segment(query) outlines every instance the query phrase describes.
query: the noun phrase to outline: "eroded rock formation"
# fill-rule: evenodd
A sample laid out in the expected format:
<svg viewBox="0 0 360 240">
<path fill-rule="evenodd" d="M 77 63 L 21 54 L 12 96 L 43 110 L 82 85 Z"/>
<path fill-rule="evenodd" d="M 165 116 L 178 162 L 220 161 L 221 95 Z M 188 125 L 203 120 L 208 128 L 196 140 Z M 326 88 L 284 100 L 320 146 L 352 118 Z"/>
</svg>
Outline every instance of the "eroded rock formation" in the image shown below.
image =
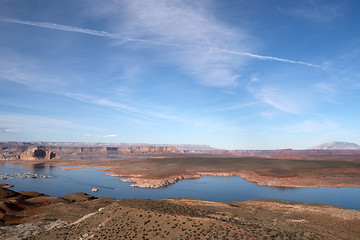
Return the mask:
<svg viewBox="0 0 360 240">
<path fill-rule="evenodd" d="M 28 149 L 20 155 L 20 159 L 25 160 L 32 160 L 45 159 L 49 159 L 60 158 L 57 154 L 51 151 L 46 151 L 45 149 L 38 147 L 32 147 Z"/>
</svg>

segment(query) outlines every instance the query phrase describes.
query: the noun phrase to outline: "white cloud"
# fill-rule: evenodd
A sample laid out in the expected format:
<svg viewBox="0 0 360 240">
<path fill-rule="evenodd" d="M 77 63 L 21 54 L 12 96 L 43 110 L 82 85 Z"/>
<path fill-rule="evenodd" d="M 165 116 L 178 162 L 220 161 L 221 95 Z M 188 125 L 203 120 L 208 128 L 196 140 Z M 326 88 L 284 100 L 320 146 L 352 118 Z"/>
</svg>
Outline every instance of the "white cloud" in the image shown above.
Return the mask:
<svg viewBox="0 0 360 240">
<path fill-rule="evenodd" d="M 117 135 L 115 134 L 111 134 L 109 135 L 100 136 L 98 137 L 106 138 L 117 137 Z"/>
<path fill-rule="evenodd" d="M 112 134 L 99 136 L 94 136 L 90 134 L 84 134 L 85 137 L 93 137 L 104 138 L 108 138 L 117 137 L 117 135 L 116 134 Z"/>
<path fill-rule="evenodd" d="M 17 133 L 18 131 L 18 129 L 16 128 L 10 128 L 0 127 L 0 133 Z"/>
</svg>

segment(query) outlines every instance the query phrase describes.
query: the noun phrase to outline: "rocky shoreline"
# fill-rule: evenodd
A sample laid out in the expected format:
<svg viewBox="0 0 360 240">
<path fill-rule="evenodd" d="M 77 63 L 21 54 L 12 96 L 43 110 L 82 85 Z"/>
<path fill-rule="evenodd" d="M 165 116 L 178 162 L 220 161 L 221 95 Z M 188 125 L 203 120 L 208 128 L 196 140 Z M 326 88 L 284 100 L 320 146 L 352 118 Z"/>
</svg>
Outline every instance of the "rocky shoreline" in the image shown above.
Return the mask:
<svg viewBox="0 0 360 240">
<path fill-rule="evenodd" d="M 22 179 L 29 178 L 48 178 L 52 177 L 48 175 L 44 175 L 35 173 L 19 173 L 15 174 L 4 174 L 0 175 L 0 179 L 4 180 L 12 178 L 18 178 Z"/>
</svg>

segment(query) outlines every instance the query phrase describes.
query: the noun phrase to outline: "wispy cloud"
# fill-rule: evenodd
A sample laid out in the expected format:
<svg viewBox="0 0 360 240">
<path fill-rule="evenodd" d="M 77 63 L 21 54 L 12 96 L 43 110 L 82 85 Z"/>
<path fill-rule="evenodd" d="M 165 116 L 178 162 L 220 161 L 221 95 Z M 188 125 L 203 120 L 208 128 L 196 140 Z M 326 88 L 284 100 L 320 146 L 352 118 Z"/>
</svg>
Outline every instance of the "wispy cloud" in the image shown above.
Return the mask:
<svg viewBox="0 0 360 240">
<path fill-rule="evenodd" d="M 8 62 L 0 58 L 0 80 L 5 80 L 15 82 L 30 87 L 34 91 L 46 92 L 63 96 L 83 102 L 101 107 L 104 107 L 130 115 L 136 118 L 134 121 L 139 121 L 144 120 L 149 121 L 154 118 L 171 120 L 178 122 L 184 122 L 183 118 L 167 112 L 169 111 L 162 108 L 159 112 L 159 107 L 155 106 L 150 103 L 139 103 L 142 101 L 125 101 L 123 95 L 116 98 L 122 100 L 113 100 L 87 93 L 74 92 L 67 87 L 67 81 L 60 78 L 54 78 L 49 74 L 40 71 L 36 64 L 25 58 L 20 58 L 6 53 Z M 127 96 L 127 98 L 131 98 L 131 96 Z"/>
<path fill-rule="evenodd" d="M 213 108 L 207 111 L 208 112 L 220 112 L 231 111 L 246 108 L 254 105 L 258 102 L 250 102 L 246 103 L 240 103 L 226 106 L 222 107 Z"/>
<path fill-rule="evenodd" d="M 325 94 L 331 94 L 331 95 L 336 93 L 336 88 L 333 84 L 326 82 L 322 81 L 324 82 L 320 82 L 314 85 L 315 88 L 319 91 Z"/>
<path fill-rule="evenodd" d="M 94 136 L 90 134 L 86 134 L 83 136 L 87 137 L 91 137 L 102 138 L 108 138 L 117 137 L 117 135 L 115 134 L 104 135 L 98 136 Z"/>
<path fill-rule="evenodd" d="M 338 124 L 330 120 L 326 119 L 324 120 L 307 120 L 298 124 L 285 126 L 276 130 L 281 130 L 285 132 L 292 133 L 308 133 L 321 132 L 325 132 L 330 130 L 333 131 L 337 130 L 338 126 Z"/>
<path fill-rule="evenodd" d="M 37 90 L 50 90 L 54 88 L 54 87 L 58 88 L 66 83 L 56 77 L 48 75 L 39 69 L 40 63 L 34 59 L 30 59 L 25 56 L 18 56 L 7 51 L 3 49 L 0 49 L 0 54 L 7 57 L 0 58 L 0 80 L 5 80 L 14 82 L 25 85 L 31 87 Z"/>
<path fill-rule="evenodd" d="M 319 93 L 319 97 L 321 97 L 328 102 L 333 103 L 335 103 L 336 102 L 335 97 L 337 95 L 339 88 L 339 87 L 332 83 L 324 81 L 317 83 L 313 86 L 316 92 Z"/>
<path fill-rule="evenodd" d="M 101 98 L 95 98 L 91 100 L 94 104 L 102 106 L 110 107 L 127 111 L 135 113 L 139 113 L 141 111 L 137 109 L 137 108 L 129 106 L 124 104 L 111 101 L 107 99 Z"/>
<path fill-rule="evenodd" d="M 115 134 L 112 134 L 108 135 L 100 136 L 98 137 L 104 138 L 108 138 L 117 137 L 117 135 Z"/>
<path fill-rule="evenodd" d="M 102 107 L 107 107 L 119 111 L 131 114 L 141 119 L 145 119 L 149 120 L 154 117 L 156 118 L 172 120 L 177 121 L 181 121 L 179 117 L 173 116 L 160 112 L 156 112 L 153 108 L 156 108 L 153 106 L 151 107 L 149 104 L 136 106 L 137 104 L 133 103 L 130 105 L 118 102 L 101 97 L 99 97 L 87 94 L 82 94 L 66 92 L 67 93 L 58 93 L 83 102 L 95 105 Z"/>
<path fill-rule="evenodd" d="M 333 1 L 329 0 L 305 0 L 301 1 L 292 2 L 292 6 L 287 8 L 279 8 L 280 12 L 281 12 L 294 17 L 308 20 L 321 23 L 327 23 L 333 20 L 342 16 L 345 6 L 344 8 L 346 2 Z"/>
<path fill-rule="evenodd" d="M 18 129 L 16 128 L 12 128 L 0 127 L 0 133 L 17 133 L 18 131 Z"/>
<path fill-rule="evenodd" d="M 140 43 L 142 47 L 154 45 L 166 47 L 167 51 L 162 56 L 167 58 L 179 64 L 189 73 L 197 77 L 201 83 L 206 85 L 223 87 L 228 86 L 235 86 L 239 77 L 239 70 L 245 63 L 247 58 L 251 58 L 297 64 L 306 65 L 312 67 L 319 67 L 315 64 L 271 56 L 265 56 L 248 52 L 246 50 L 250 49 L 248 41 L 246 40 L 247 36 L 244 32 L 227 27 L 214 19 L 207 11 L 197 9 L 190 5 L 180 2 L 175 3 L 168 1 L 148 1 L 144 2 L 132 1 L 125 1 L 121 3 L 114 3 L 112 11 L 122 15 L 124 10 L 127 17 L 123 19 L 124 22 L 120 24 L 122 34 L 113 33 L 46 22 L 41 22 L 27 21 L 9 18 L 0 18 L 1 21 L 16 23 L 50 29 L 80 33 L 121 40 L 122 44 L 124 42 Z"/>
<path fill-rule="evenodd" d="M 304 96 L 294 91 L 283 87 L 281 88 L 277 86 L 273 85 L 266 85 L 262 86 L 250 87 L 248 89 L 255 97 L 276 109 L 284 112 L 291 113 L 299 113 L 306 104 L 304 102 Z"/>
<path fill-rule="evenodd" d="M 42 129 L 42 131 L 52 129 L 86 129 L 90 127 L 86 126 L 66 120 L 59 119 L 48 117 L 34 115 L 26 114 L 0 114 L 0 125 L 7 126 L 9 127 L 3 128 L 2 129 L 3 132 L 12 132 L 12 133 L 28 131 L 30 132 L 35 131 Z"/>
</svg>

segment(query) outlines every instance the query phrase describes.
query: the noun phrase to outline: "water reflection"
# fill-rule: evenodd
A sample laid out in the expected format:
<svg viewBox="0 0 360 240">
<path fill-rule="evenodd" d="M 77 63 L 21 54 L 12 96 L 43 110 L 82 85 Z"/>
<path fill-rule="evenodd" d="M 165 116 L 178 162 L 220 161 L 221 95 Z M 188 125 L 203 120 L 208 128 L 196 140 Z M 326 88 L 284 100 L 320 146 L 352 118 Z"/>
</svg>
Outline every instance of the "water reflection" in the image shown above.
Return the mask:
<svg viewBox="0 0 360 240">
<path fill-rule="evenodd" d="M 289 187 L 277 186 L 272 187 L 281 191 L 282 190 L 286 191 L 284 190 L 294 190 L 298 189 L 294 187 Z"/>
</svg>

